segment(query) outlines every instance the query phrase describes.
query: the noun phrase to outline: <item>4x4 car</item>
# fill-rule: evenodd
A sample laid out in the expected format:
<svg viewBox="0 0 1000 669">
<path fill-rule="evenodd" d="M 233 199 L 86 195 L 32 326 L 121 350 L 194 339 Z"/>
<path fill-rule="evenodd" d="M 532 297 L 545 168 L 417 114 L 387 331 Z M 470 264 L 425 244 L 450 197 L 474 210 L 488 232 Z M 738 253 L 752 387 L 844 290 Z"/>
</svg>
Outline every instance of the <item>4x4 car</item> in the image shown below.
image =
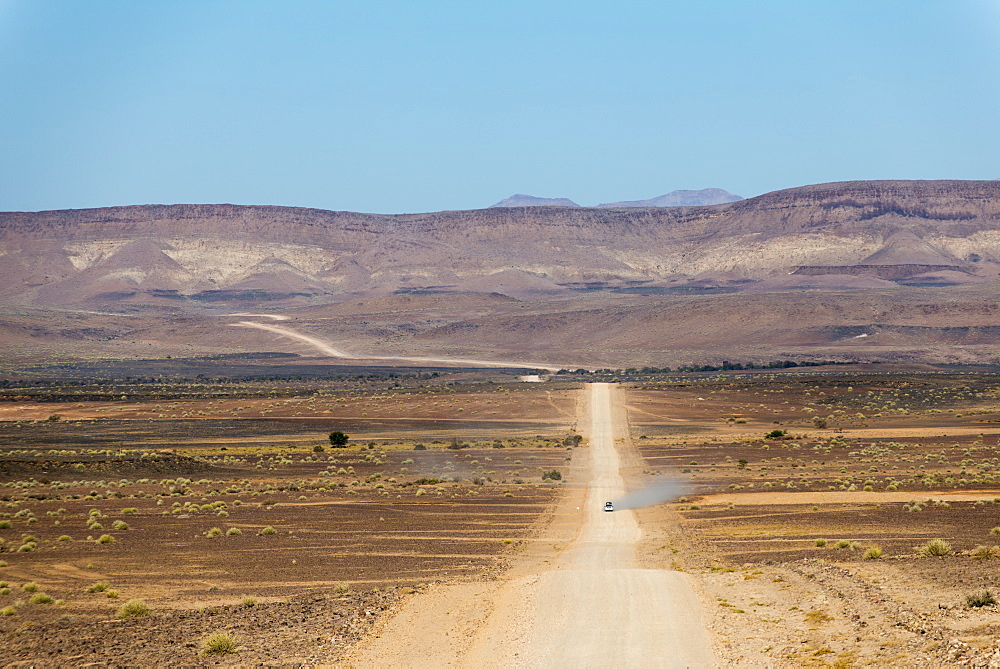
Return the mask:
<svg viewBox="0 0 1000 669">
<path fill-rule="evenodd" d="M 604 511 L 607 512 L 612 512 L 614 511 L 614 507 L 613 502 L 609 501 L 604 504 Z"/>
</svg>

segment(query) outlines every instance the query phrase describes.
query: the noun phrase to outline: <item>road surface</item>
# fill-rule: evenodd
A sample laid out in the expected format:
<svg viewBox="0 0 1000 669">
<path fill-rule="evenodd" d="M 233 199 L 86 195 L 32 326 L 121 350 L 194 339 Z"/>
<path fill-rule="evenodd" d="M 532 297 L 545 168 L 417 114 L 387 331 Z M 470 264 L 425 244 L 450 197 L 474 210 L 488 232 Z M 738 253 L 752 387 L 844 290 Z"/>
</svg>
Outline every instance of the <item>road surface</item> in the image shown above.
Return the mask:
<svg viewBox="0 0 1000 669">
<path fill-rule="evenodd" d="M 604 502 L 624 495 L 616 437 L 625 433 L 624 409 L 614 400 L 618 390 L 608 384 L 591 384 L 589 391 L 590 426 L 589 477 L 576 534 L 567 545 L 527 555 L 529 563 L 515 567 L 515 577 L 501 586 L 463 584 L 412 599 L 379 635 L 350 658 L 355 666 L 454 667 L 715 667 L 710 638 L 700 621 L 700 605 L 688 575 L 664 569 L 642 569 L 634 567 L 634 552 L 642 532 L 632 511 L 603 512 Z"/>
<path fill-rule="evenodd" d="M 437 357 L 364 356 L 360 355 L 353 355 L 335 348 L 328 342 L 319 338 L 301 333 L 289 327 L 251 321 L 240 321 L 229 325 L 236 327 L 244 327 L 262 330 L 277 334 L 287 338 L 305 342 L 325 355 L 343 359 L 363 360 L 368 362 L 375 361 L 445 364 L 473 365 L 483 367 L 522 367 L 542 369 L 552 372 L 558 371 L 560 367 L 548 364 L 528 363 Z M 230 316 L 250 316 L 265 317 L 274 320 L 287 320 L 287 317 L 263 314 L 230 314 Z"/>
</svg>

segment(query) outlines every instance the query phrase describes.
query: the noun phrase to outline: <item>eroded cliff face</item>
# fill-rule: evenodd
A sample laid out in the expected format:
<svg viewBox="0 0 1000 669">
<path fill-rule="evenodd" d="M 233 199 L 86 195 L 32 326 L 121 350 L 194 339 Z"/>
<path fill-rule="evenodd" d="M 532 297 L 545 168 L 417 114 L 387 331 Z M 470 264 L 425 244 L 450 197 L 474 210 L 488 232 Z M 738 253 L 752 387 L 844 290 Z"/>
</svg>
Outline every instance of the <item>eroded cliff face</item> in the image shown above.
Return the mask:
<svg viewBox="0 0 1000 669">
<path fill-rule="evenodd" d="M 222 205 L 157 205 L 26 213 L 0 213 L 0 296 L 9 301 L 61 304 L 123 301 L 324 301 L 342 294 L 424 289 L 493 292 L 519 296 L 591 286 L 679 288 L 692 282 L 785 290 L 797 285 L 783 278 L 795 273 L 826 277 L 826 287 L 856 288 L 859 275 L 882 281 L 911 280 L 952 283 L 993 280 L 1000 265 L 1000 181 L 880 181 L 825 184 L 780 191 L 741 201 L 706 207 L 648 208 L 607 208 L 520 207 L 391 216 L 282 207 Z M 865 273 L 859 266 L 909 266 L 911 270 Z"/>
</svg>

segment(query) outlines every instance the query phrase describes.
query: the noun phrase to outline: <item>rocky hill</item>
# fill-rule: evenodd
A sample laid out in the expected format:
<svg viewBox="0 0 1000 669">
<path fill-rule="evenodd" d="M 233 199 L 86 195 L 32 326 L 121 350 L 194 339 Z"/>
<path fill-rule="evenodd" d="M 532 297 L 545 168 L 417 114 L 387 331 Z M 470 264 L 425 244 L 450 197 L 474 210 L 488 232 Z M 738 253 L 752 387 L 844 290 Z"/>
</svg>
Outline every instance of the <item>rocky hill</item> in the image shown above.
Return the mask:
<svg viewBox="0 0 1000 669">
<path fill-rule="evenodd" d="M 563 291 L 610 289 L 636 292 L 730 290 L 859 289 L 898 284 L 945 285 L 991 281 L 1000 273 L 1000 181 L 862 181 L 805 186 L 709 207 L 588 208 L 568 207 L 499 208 L 392 216 L 283 207 L 222 205 L 157 205 L 24 213 L 0 213 L 0 297 L 7 302 L 63 305 L 126 302 L 214 304 L 232 302 L 317 303 L 348 294 L 436 291 L 498 292 L 517 297 Z"/>
</svg>

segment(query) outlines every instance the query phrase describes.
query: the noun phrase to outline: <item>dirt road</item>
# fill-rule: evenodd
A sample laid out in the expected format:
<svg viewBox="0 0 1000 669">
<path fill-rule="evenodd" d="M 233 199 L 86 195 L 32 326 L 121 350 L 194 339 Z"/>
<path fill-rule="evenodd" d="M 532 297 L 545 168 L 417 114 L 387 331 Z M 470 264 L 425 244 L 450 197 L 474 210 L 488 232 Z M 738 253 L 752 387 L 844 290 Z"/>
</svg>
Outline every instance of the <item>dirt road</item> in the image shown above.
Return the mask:
<svg viewBox="0 0 1000 669">
<path fill-rule="evenodd" d="M 700 622 L 700 604 L 685 573 L 634 567 L 634 551 L 642 533 L 632 511 L 603 512 L 603 503 L 625 493 L 614 439 L 625 430 L 623 411 L 614 409 L 617 390 L 606 383 L 589 386 L 589 421 L 581 421 L 581 426 L 589 425 L 589 462 L 579 473 L 590 483 L 566 496 L 570 509 L 557 510 L 557 516 L 576 521 L 555 531 L 572 538 L 562 545 L 551 535 L 527 550 L 521 563 L 512 570 L 512 579 L 501 585 L 461 583 L 412 600 L 384 631 L 349 659 L 357 666 L 547 667 L 552 666 L 597 667 L 714 667 L 710 638 Z"/>
<path fill-rule="evenodd" d="M 319 338 L 301 333 L 289 327 L 273 325 L 251 321 L 242 321 L 229 324 L 235 327 L 244 327 L 268 331 L 292 339 L 304 342 L 308 344 L 325 355 L 338 358 L 369 361 L 379 361 L 417 363 L 467 365 L 483 367 L 526 367 L 546 370 L 552 372 L 558 371 L 560 367 L 548 364 L 511 362 L 507 361 L 494 361 L 471 359 L 436 357 L 367 356 L 350 354 L 333 347 L 327 342 Z M 276 320 L 288 318 L 270 315 L 246 314 L 248 315 L 265 317 Z M 244 314 L 229 314 L 242 316 Z"/>
</svg>

